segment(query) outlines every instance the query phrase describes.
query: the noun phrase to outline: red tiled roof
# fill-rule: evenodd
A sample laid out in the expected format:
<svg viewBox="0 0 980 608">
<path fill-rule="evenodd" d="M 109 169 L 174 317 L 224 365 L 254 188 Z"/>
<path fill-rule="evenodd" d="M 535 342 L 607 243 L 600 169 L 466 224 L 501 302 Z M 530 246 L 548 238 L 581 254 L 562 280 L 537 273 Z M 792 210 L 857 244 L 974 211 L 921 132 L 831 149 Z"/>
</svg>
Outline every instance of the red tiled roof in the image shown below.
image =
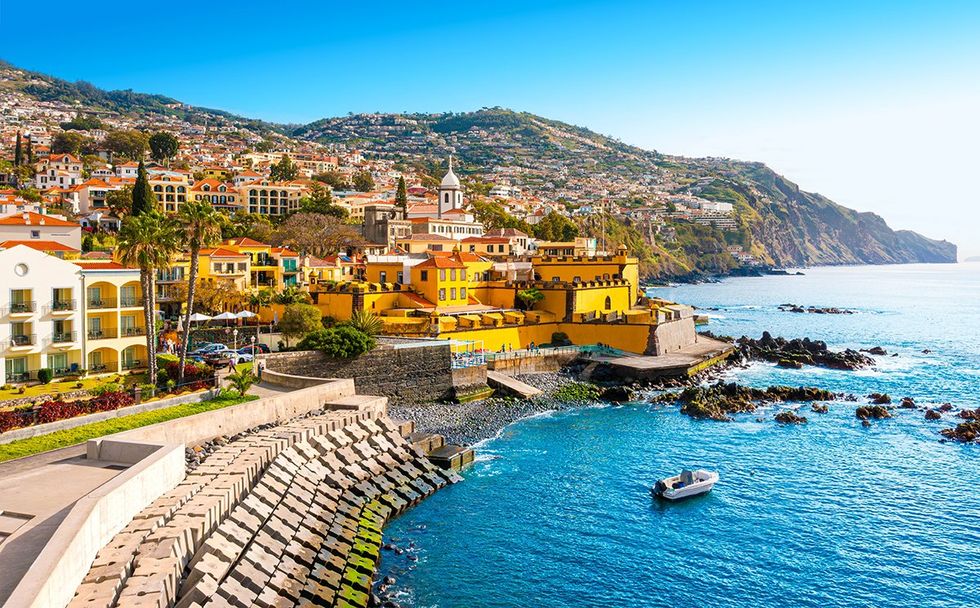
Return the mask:
<svg viewBox="0 0 980 608">
<path fill-rule="evenodd" d="M 127 267 L 116 262 L 81 262 L 75 261 L 74 264 L 85 270 L 131 270 L 135 271 L 139 269 Z"/>
<path fill-rule="evenodd" d="M 77 252 L 78 250 L 63 244 L 55 241 L 39 240 L 32 241 L 30 240 L 9 240 L 0 243 L 0 249 L 7 249 L 19 245 L 23 245 L 37 250 L 46 252 L 53 251 Z"/>
<path fill-rule="evenodd" d="M 252 247 L 265 247 L 269 245 L 265 244 L 258 241 L 249 237 L 236 237 L 224 241 L 225 244 L 232 245 Z"/>
<path fill-rule="evenodd" d="M 199 254 L 214 257 L 240 257 L 249 258 L 248 254 L 236 252 L 230 249 L 222 247 L 201 249 Z"/>
<path fill-rule="evenodd" d="M 66 227 L 80 227 L 80 224 L 45 215 L 32 212 L 24 212 L 10 215 L 0 219 L 0 225 L 43 225 L 47 226 Z M 25 215 L 27 216 L 25 222 Z"/>
<path fill-rule="evenodd" d="M 451 257 L 443 257 L 432 257 L 425 261 L 415 266 L 415 268 L 425 269 L 428 268 L 437 268 L 441 269 L 448 268 L 465 268 L 465 265 L 458 260 Z"/>
</svg>

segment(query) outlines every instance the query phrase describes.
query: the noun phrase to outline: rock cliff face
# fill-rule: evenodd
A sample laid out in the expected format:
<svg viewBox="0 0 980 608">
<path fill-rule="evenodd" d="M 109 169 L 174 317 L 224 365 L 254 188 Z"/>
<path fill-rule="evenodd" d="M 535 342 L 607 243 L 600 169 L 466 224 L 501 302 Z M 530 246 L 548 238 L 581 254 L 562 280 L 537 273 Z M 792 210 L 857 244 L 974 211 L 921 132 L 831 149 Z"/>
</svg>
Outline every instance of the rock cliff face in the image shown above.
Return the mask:
<svg viewBox="0 0 980 608">
<path fill-rule="evenodd" d="M 776 265 L 884 264 L 922 262 L 956 262 L 956 246 L 949 242 L 932 240 L 912 231 L 891 229 L 881 217 L 875 214 L 857 212 L 837 204 L 822 195 L 801 191 L 798 186 L 759 163 L 737 164 L 738 179 L 731 181 L 745 200 L 736 202 L 750 209 L 748 227 L 755 240 L 760 243 Z"/>
</svg>

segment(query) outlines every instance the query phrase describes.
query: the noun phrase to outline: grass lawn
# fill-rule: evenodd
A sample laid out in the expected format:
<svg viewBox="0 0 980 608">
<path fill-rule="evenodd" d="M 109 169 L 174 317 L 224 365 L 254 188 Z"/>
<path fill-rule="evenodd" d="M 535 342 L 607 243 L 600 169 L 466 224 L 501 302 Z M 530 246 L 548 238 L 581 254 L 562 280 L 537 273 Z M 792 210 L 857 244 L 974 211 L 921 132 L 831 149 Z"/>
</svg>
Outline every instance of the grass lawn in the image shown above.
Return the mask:
<svg viewBox="0 0 980 608">
<path fill-rule="evenodd" d="M 253 362 L 246 362 L 240 363 L 235 365 L 235 371 L 238 372 L 247 371 L 251 371 L 253 366 Z"/>
<path fill-rule="evenodd" d="M 40 397 L 42 395 L 59 394 L 83 390 L 87 391 L 104 384 L 117 381 L 124 382 L 127 387 L 145 382 L 146 373 L 131 375 L 124 373 L 122 374 L 111 374 L 94 378 L 74 379 L 65 381 L 59 380 L 53 381 L 47 384 L 37 384 L 26 388 L 24 393 L 19 392 L 20 387 L 15 387 L 10 390 L 4 390 L 0 387 L 0 409 L 5 409 L 4 401 L 9 400 Z"/>
<path fill-rule="evenodd" d="M 90 439 L 191 415 L 218 409 L 257 399 L 254 395 L 240 396 L 225 390 L 218 398 L 208 401 L 189 403 L 102 421 L 0 445 L 0 462 L 79 444 Z"/>
</svg>

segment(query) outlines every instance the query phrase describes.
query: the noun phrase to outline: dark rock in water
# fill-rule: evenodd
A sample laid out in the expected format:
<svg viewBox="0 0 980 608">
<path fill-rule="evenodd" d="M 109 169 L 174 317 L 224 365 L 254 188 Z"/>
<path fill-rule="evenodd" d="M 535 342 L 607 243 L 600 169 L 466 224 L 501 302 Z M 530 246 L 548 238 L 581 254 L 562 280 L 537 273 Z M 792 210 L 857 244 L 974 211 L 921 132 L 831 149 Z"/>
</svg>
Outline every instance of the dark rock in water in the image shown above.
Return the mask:
<svg viewBox="0 0 980 608">
<path fill-rule="evenodd" d="M 817 413 L 827 413 L 829 410 L 828 405 L 824 404 L 813 403 L 811 406 L 811 410 Z"/>
<path fill-rule="evenodd" d="M 936 410 L 932 409 L 928 409 L 925 413 L 925 420 L 937 420 L 943 418 L 940 412 Z"/>
<path fill-rule="evenodd" d="M 972 421 L 960 423 L 954 428 L 943 429 L 940 433 L 948 439 L 964 443 L 976 442 L 980 442 L 980 421 L 972 420 Z"/>
<path fill-rule="evenodd" d="M 863 420 L 862 422 L 862 426 L 865 427 L 870 427 L 871 425 L 871 423 L 867 420 Z"/>
<path fill-rule="evenodd" d="M 781 304 L 778 308 L 783 311 L 798 313 L 829 314 L 855 314 L 856 311 L 847 309 L 842 309 L 834 307 L 821 307 L 809 306 L 805 307 L 794 304 Z"/>
<path fill-rule="evenodd" d="M 969 420 L 980 421 L 980 408 L 975 409 L 977 410 L 964 409 L 958 412 L 957 416 L 962 419 Z"/>
<path fill-rule="evenodd" d="M 942 412 L 948 412 L 952 410 L 953 408 L 952 404 L 947 402 L 943 404 L 938 407 L 938 410 Z"/>
<path fill-rule="evenodd" d="M 799 416 L 794 412 L 790 410 L 786 410 L 775 415 L 775 421 L 785 424 L 802 424 L 807 423 L 807 418 Z"/>
<path fill-rule="evenodd" d="M 780 359 L 777 364 L 779 367 L 795 369 L 800 369 L 803 367 L 803 363 L 801 362 L 789 359 Z"/>
<path fill-rule="evenodd" d="M 800 402 L 835 399 L 835 395 L 828 391 L 814 387 L 801 387 L 771 386 L 764 390 L 739 385 L 735 383 L 719 383 L 709 386 L 692 386 L 679 393 L 666 393 L 652 397 L 649 401 L 657 403 L 681 402 L 681 412 L 694 418 L 727 421 L 731 420 L 730 414 L 751 412 L 755 411 L 760 402 L 770 403 L 783 402 Z"/>
<path fill-rule="evenodd" d="M 890 404 L 892 401 L 888 394 L 878 393 L 871 393 L 866 397 L 871 400 L 871 403 L 878 405 Z"/>
<path fill-rule="evenodd" d="M 631 390 L 625 386 L 614 386 L 605 389 L 600 396 L 600 400 L 608 402 L 615 402 L 619 403 L 631 401 L 633 396 Z"/>
<path fill-rule="evenodd" d="M 898 357 L 898 353 L 894 353 L 890 356 L 894 357 Z"/>
<path fill-rule="evenodd" d="M 933 352 L 929 349 L 923 349 L 921 352 L 924 354 L 929 354 Z"/>
<path fill-rule="evenodd" d="M 866 352 L 873 355 L 884 356 L 888 354 L 886 350 L 879 346 L 876 346 L 869 349 L 861 349 L 862 352 Z"/>
<path fill-rule="evenodd" d="M 903 397 L 900 403 L 899 407 L 906 409 L 912 409 L 916 407 L 914 399 L 910 397 Z"/>
<path fill-rule="evenodd" d="M 396 580 L 394 577 L 390 576 L 385 576 L 382 583 L 390 586 L 396 584 Z"/>
<path fill-rule="evenodd" d="M 867 422 L 870 419 L 883 419 L 891 417 L 891 413 L 882 405 L 872 405 L 868 406 L 860 406 L 854 411 L 857 418 Z"/>
<path fill-rule="evenodd" d="M 823 341 L 806 338 L 789 340 L 782 338 L 773 338 L 769 332 L 765 332 L 758 340 L 744 336 L 735 341 L 737 349 L 730 359 L 734 364 L 754 360 L 765 360 L 782 365 L 783 360 L 796 362 L 802 365 L 814 365 L 833 369 L 854 370 L 873 366 L 875 362 L 872 357 L 851 349 L 840 351 L 831 351 Z"/>
</svg>

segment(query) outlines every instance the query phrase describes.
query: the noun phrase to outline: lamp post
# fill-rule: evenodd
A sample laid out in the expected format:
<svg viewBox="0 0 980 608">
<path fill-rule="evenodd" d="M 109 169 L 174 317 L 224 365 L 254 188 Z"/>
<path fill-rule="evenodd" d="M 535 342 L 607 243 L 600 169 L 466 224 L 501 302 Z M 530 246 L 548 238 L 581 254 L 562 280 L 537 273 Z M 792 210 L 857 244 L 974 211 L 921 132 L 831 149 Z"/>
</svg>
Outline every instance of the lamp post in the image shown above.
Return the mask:
<svg viewBox="0 0 980 608">
<path fill-rule="evenodd" d="M 237 337 L 239 333 L 239 329 L 235 328 L 232 333 L 233 337 L 233 350 L 237 350 Z"/>
</svg>

